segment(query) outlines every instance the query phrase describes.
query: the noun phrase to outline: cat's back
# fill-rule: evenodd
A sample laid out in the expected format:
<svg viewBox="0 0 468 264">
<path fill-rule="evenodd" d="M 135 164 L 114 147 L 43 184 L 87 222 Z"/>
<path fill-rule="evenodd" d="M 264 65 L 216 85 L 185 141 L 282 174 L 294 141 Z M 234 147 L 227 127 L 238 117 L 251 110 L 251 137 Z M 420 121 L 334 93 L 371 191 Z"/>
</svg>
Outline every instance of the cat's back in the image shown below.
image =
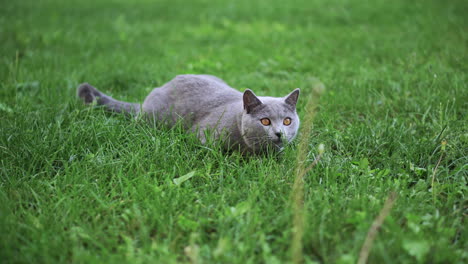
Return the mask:
<svg viewBox="0 0 468 264">
<path fill-rule="evenodd" d="M 177 112 L 183 115 L 187 112 L 204 112 L 221 105 L 242 101 L 242 93 L 232 88 L 219 78 L 211 75 L 197 75 L 188 74 L 184 75 L 179 75 L 161 87 L 153 90 L 148 96 L 143 104 L 143 108 L 145 112 L 151 112 L 165 110 L 172 108 Z"/>
<path fill-rule="evenodd" d="M 232 98 L 238 99 L 241 95 L 241 93 L 232 88 L 219 78 L 211 75 L 197 75 L 187 74 L 185 75 L 179 75 L 165 85 L 167 89 L 177 93 L 178 97 L 189 96 L 193 99 L 203 100 L 203 98 L 210 98 L 211 100 L 216 97 L 223 97 L 227 99 Z"/>
</svg>

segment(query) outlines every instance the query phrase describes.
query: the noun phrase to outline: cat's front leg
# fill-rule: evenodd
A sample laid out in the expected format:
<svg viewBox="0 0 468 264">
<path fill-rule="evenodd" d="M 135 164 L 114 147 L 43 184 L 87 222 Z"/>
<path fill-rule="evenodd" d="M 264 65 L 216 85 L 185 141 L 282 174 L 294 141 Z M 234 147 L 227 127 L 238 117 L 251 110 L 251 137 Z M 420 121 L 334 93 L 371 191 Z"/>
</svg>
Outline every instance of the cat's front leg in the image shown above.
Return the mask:
<svg viewBox="0 0 468 264">
<path fill-rule="evenodd" d="M 188 130 L 188 133 L 194 133 L 198 136 L 197 137 L 203 145 L 206 145 L 207 140 L 206 137 L 204 129 L 200 128 L 198 125 L 194 126 L 196 125 L 192 126 L 190 130 Z"/>
<path fill-rule="evenodd" d="M 197 133 L 197 136 L 200 141 L 203 145 L 206 145 L 206 136 L 203 130 L 199 130 Z"/>
</svg>

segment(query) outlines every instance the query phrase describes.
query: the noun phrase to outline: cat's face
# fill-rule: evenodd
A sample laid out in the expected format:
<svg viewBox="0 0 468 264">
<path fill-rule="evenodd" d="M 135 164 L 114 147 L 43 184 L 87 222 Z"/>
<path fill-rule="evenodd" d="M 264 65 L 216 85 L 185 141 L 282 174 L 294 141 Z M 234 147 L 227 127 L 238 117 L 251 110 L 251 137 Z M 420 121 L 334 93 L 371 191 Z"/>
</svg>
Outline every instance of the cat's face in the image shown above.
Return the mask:
<svg viewBox="0 0 468 264">
<path fill-rule="evenodd" d="M 252 150 L 256 152 L 271 148 L 279 150 L 283 148 L 284 144 L 291 142 L 296 136 L 299 126 L 299 119 L 295 109 L 299 94 L 299 89 L 296 89 L 286 97 L 281 98 L 265 97 L 260 99 L 250 90 L 246 90 L 243 97 L 244 103 L 244 109 L 241 128 L 244 141 Z"/>
</svg>

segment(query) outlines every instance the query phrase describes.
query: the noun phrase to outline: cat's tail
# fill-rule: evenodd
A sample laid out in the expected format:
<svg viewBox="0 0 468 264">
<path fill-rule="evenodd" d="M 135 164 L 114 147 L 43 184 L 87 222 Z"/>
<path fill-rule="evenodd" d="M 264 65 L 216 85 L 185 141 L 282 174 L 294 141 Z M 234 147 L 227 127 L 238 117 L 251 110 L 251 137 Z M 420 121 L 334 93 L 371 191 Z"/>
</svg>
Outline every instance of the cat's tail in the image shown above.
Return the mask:
<svg viewBox="0 0 468 264">
<path fill-rule="evenodd" d="M 127 113 L 132 115 L 136 115 L 140 112 L 140 108 L 141 108 L 140 104 L 124 102 L 116 100 L 111 97 L 106 95 L 87 83 L 84 83 L 78 86 L 77 95 L 83 100 L 85 104 L 90 104 L 96 101 L 97 105 L 105 106 L 107 110 L 120 113 Z"/>
</svg>

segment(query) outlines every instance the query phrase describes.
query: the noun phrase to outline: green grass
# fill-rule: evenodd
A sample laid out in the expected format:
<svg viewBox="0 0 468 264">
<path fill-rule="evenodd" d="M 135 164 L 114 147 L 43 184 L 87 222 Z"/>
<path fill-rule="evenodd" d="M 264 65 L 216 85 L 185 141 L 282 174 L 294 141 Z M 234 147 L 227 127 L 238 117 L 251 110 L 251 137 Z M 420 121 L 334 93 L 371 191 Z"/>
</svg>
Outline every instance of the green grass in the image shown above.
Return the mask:
<svg viewBox="0 0 468 264">
<path fill-rule="evenodd" d="M 141 102 L 151 89 L 182 73 L 205 73 L 219 76 L 240 90 L 251 88 L 259 95 L 282 96 L 297 87 L 303 89 L 297 111 L 304 120 L 307 97 L 312 93 L 311 78 L 319 78 L 327 88 L 320 101 L 309 142 L 308 159 L 313 161 L 319 143 L 325 144 L 325 152 L 320 164 L 305 176 L 303 256 L 306 263 L 355 263 L 369 228 L 390 192 L 395 191 L 399 197 L 378 233 L 369 257 L 369 263 L 468 263 L 466 219 L 467 209 L 468 92 L 467 83 L 468 4 L 464 1 L 356 1 L 347 0 L 281 1 L 210 1 L 206 0 L 136 1 L 2 1 L 0 12 L 0 259 L 5 263 L 125 262 L 130 263 L 283 263 L 292 261 L 293 213 L 291 193 L 295 175 L 297 144 L 288 147 L 283 155 L 243 157 L 236 153 L 223 153 L 215 145 L 201 146 L 193 135 L 184 133 L 179 129 L 155 128 L 151 125 L 83 106 L 75 97 L 77 84 L 85 81 L 121 100 Z M 173 179 L 195 172 L 193 177 L 177 186 Z M 432 183 L 433 172 L 441 155 L 441 160 Z M 448 141 L 444 150 L 442 140 Z"/>
</svg>

